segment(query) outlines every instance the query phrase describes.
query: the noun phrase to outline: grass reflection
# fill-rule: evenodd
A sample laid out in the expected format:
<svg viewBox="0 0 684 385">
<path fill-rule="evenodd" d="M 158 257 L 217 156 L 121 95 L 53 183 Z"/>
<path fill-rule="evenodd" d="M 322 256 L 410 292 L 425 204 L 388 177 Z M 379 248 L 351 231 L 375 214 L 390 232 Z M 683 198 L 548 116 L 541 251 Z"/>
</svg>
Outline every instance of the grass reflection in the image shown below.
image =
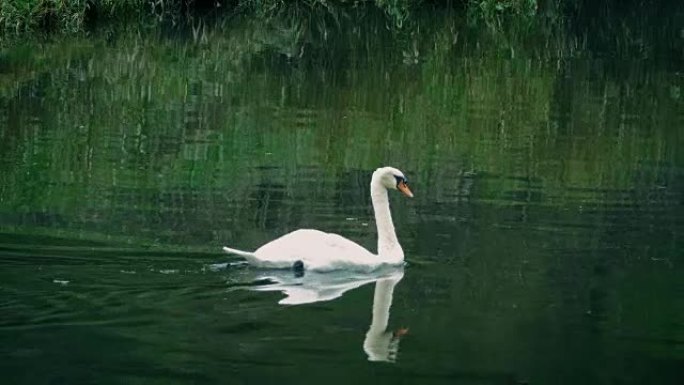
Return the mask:
<svg viewBox="0 0 684 385">
<path fill-rule="evenodd" d="M 287 200 L 340 200 L 347 186 L 332 186 L 333 181 L 355 180 L 352 190 L 360 211 L 365 212 L 363 175 L 381 164 L 396 164 L 414 175 L 423 203 L 472 199 L 499 205 L 539 205 L 555 207 L 604 203 L 609 191 L 632 203 L 655 196 L 665 207 L 674 204 L 670 194 L 679 182 L 675 175 L 683 160 L 676 150 L 679 139 L 676 122 L 682 99 L 672 90 L 679 76 L 657 61 L 639 63 L 596 59 L 566 59 L 557 54 L 573 44 L 557 43 L 556 50 L 531 46 L 522 33 L 502 44 L 481 44 L 497 38 L 486 31 L 458 30 L 451 19 L 427 19 L 422 28 L 400 35 L 383 27 L 382 17 L 358 29 L 347 29 L 341 24 L 325 43 L 317 33 L 307 32 L 308 38 L 300 38 L 298 30 L 285 28 L 275 35 L 254 21 L 237 21 L 227 29 L 207 29 L 199 41 L 191 35 L 171 37 L 138 34 L 135 30 L 90 39 L 61 41 L 10 50 L 3 62 L 8 74 L 0 76 L 2 139 L 2 210 L 27 214 L 42 212 L 106 232 L 114 217 L 118 233 L 130 233 L 142 228 L 156 229 L 150 236 L 169 240 L 174 234 L 159 231 L 171 221 L 171 227 L 198 220 L 208 229 L 213 221 L 243 223 L 253 215 L 235 202 L 254 202 L 256 209 L 268 202 L 269 215 L 296 216 Z M 289 220 L 257 221 L 263 226 L 270 223 L 289 224 Z"/>
</svg>

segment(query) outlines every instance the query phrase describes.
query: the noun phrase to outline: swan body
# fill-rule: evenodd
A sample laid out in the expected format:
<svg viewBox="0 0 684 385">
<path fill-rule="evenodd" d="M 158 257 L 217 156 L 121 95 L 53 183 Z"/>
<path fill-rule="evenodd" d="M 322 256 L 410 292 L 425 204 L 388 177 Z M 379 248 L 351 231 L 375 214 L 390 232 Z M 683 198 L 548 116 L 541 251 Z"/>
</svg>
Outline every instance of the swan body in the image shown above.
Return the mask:
<svg viewBox="0 0 684 385">
<path fill-rule="evenodd" d="M 378 257 L 356 243 L 337 234 L 324 232 L 313 229 L 299 229 L 272 241 L 262 246 L 252 253 L 237 250 L 224 247 L 224 251 L 243 256 L 251 264 L 263 268 L 279 269 L 284 268 L 292 268 L 295 262 L 302 261 L 306 269 L 317 270 L 329 270 L 342 269 L 346 267 L 367 265 L 371 267 L 381 261 Z"/>
<path fill-rule="evenodd" d="M 378 234 L 378 255 L 374 254 L 356 243 L 337 234 L 310 229 L 300 229 L 284 235 L 262 246 L 252 253 L 227 247 L 222 248 L 225 252 L 242 256 L 252 265 L 262 268 L 291 268 L 299 266 L 307 270 L 328 271 L 343 269 L 366 271 L 373 271 L 383 266 L 404 264 L 404 254 L 396 236 L 389 207 L 387 190 L 399 190 L 407 196 L 412 197 L 406 178 L 400 170 L 390 167 L 376 169 L 372 177 L 370 187 Z"/>
</svg>

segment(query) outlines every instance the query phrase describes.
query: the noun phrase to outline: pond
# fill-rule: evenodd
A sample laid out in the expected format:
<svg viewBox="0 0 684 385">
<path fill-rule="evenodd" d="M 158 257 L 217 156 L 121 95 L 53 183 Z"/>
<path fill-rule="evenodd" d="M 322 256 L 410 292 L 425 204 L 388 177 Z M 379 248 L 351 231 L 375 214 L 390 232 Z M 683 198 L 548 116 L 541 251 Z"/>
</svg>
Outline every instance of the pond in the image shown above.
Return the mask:
<svg viewBox="0 0 684 385">
<path fill-rule="evenodd" d="M 362 28 L 344 28 L 325 38 L 283 24 L 268 28 L 242 21 L 220 28 L 199 27 L 186 34 L 127 30 L 20 44 L 6 50 L 0 60 L 0 364 L 7 384 L 377 383 L 448 384 L 680 384 L 684 378 L 684 170 L 681 59 L 659 51 L 635 59 L 616 48 L 569 39 L 556 45 L 534 46 L 485 32 L 462 31 L 450 20 L 425 21 L 409 33 L 396 34 L 371 17 Z M 375 252 L 376 236 L 368 184 L 373 170 L 387 164 L 401 169 L 409 178 L 415 198 L 390 193 L 392 215 L 407 261 L 405 267 L 363 275 L 257 270 L 220 251 L 223 245 L 251 250 L 291 230 L 311 228 L 338 233 Z"/>
</svg>

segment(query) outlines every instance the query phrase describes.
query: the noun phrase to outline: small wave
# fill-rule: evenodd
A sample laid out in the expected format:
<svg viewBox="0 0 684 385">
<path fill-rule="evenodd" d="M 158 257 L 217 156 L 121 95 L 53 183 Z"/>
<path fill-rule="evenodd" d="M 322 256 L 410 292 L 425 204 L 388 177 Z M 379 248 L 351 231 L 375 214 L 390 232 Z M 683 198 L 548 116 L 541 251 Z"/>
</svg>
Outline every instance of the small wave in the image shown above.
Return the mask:
<svg viewBox="0 0 684 385">
<path fill-rule="evenodd" d="M 178 269 L 161 269 L 157 271 L 162 274 L 175 274 L 179 273 L 180 270 Z"/>
<path fill-rule="evenodd" d="M 208 271 L 216 272 L 229 269 L 229 268 L 238 267 L 244 267 L 249 265 L 246 261 L 235 261 L 233 262 L 227 262 L 210 264 L 203 267 L 203 271 L 210 270 Z"/>
</svg>

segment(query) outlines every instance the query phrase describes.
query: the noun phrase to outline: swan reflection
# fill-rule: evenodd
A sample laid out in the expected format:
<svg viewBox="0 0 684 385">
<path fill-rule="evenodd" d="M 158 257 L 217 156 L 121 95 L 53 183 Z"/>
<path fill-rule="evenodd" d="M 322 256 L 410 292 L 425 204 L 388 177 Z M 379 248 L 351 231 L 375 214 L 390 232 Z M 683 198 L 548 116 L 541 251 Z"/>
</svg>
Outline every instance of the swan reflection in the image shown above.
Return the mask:
<svg viewBox="0 0 684 385">
<path fill-rule="evenodd" d="M 369 361 L 380 361 L 393 362 L 396 360 L 399 347 L 400 338 L 408 332 L 408 329 L 402 328 L 392 331 L 388 331 L 389 313 L 393 298 L 393 292 L 396 285 L 403 277 L 403 270 L 400 275 L 384 278 L 376 281 L 372 312 L 372 322 L 366 334 L 363 346 Z"/>
<path fill-rule="evenodd" d="M 395 362 L 401 337 L 407 333 L 407 329 L 388 330 L 389 316 L 395 286 L 403 278 L 404 272 L 403 267 L 390 267 L 370 273 L 357 273 L 345 271 L 322 273 L 310 271 L 301 276 L 297 277 L 290 271 L 281 270 L 272 272 L 267 275 L 262 275 L 258 280 L 266 280 L 273 283 L 250 287 L 250 290 L 261 291 L 280 291 L 286 296 L 278 302 L 282 305 L 299 305 L 332 300 L 340 297 L 346 292 L 373 282 L 375 283 L 371 322 L 363 343 L 363 349 L 367 355 L 369 361 L 376 361 Z"/>
</svg>

